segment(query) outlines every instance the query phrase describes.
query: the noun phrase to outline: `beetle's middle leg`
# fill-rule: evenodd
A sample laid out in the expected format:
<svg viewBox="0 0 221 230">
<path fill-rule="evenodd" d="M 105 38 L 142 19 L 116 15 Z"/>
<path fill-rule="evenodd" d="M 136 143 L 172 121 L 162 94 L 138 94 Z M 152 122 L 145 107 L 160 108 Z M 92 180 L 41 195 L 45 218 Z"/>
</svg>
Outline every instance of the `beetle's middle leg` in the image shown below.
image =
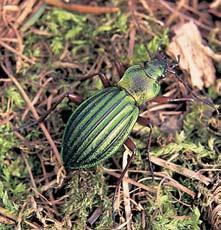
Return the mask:
<svg viewBox="0 0 221 230">
<path fill-rule="evenodd" d="M 150 130 L 148 135 L 147 142 L 147 156 L 150 172 L 151 172 L 152 180 L 154 180 L 154 172 L 152 163 L 150 159 L 150 152 L 152 137 L 152 125 L 149 119 L 147 118 L 146 118 L 139 116 L 137 122 L 141 125 L 147 127 L 149 127 Z"/>
<path fill-rule="evenodd" d="M 94 73 L 90 75 L 86 76 L 85 76 L 78 78 L 80 81 L 83 81 L 94 77 L 97 76 L 99 77 L 105 89 L 106 88 L 107 88 L 111 86 L 111 84 L 109 80 L 103 73 L 99 72 L 98 73 Z"/>
<path fill-rule="evenodd" d="M 46 111 L 46 113 L 42 115 L 39 119 L 29 124 L 27 124 L 18 128 L 14 129 L 13 130 L 13 131 L 17 131 L 21 129 L 28 128 L 32 126 L 40 123 L 44 121 L 52 111 L 56 109 L 56 108 L 66 97 L 71 101 L 77 104 L 78 104 L 82 101 L 81 97 L 75 94 L 68 92 L 63 93 L 61 96 L 60 96 L 58 100 L 56 100 L 56 101 L 50 109 Z"/>
<path fill-rule="evenodd" d="M 68 92 L 64 92 L 60 97 L 49 110 L 36 121 L 32 123 L 27 125 L 27 126 L 21 128 L 26 128 L 34 125 L 43 122 L 50 113 L 65 99 L 63 98 L 67 98 L 71 101 L 77 104 L 80 104 L 81 100 L 82 101 L 81 97 L 75 94 Z M 94 74 L 87 76 L 85 76 L 79 79 L 80 80 L 82 81 L 87 79 L 92 78 L 96 76 L 100 76 L 99 77 L 104 87 L 106 88 L 111 86 L 110 82 L 106 76 L 102 73 L 94 73 Z"/>
</svg>

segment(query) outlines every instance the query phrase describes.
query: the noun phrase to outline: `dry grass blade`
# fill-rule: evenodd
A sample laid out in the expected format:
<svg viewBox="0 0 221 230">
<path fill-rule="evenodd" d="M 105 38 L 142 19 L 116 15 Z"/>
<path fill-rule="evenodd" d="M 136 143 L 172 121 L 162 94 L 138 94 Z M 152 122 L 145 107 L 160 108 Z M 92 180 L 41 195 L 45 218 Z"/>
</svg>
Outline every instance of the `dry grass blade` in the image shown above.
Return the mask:
<svg viewBox="0 0 221 230">
<path fill-rule="evenodd" d="M 132 184 L 130 185 L 134 185 L 147 191 L 148 192 L 153 193 L 151 194 L 156 194 L 156 189 L 151 186 L 147 186 L 141 183 L 135 181 L 135 180 L 128 178 L 124 177 L 124 180 L 128 182 L 126 183 Z M 104 172 L 108 174 L 117 178 L 120 178 L 120 174 L 108 169 L 104 168 L 103 167 Z"/>
<path fill-rule="evenodd" d="M 10 213 L 10 211 L 4 208 L 0 207 L 0 215 L 1 215 L 12 221 L 14 223 L 16 220 L 17 222 L 17 217 L 14 215 Z M 0 221 L 1 223 L 1 219 Z"/>
<path fill-rule="evenodd" d="M 158 165 L 171 170 L 187 177 L 192 178 L 190 179 L 195 179 L 200 181 L 206 185 L 208 185 L 212 182 L 211 179 L 203 175 L 198 172 L 195 172 L 191 170 L 175 164 L 164 160 L 157 157 L 151 156 L 150 159 L 154 164 Z"/>
<path fill-rule="evenodd" d="M 196 193 L 191 190 L 178 182 L 172 178 L 168 175 L 164 173 L 158 172 L 154 173 L 158 176 L 160 176 L 164 178 L 165 178 L 165 180 L 164 185 L 172 187 L 177 189 L 183 192 L 188 194 L 189 195 L 193 198 L 196 196 Z"/>
<path fill-rule="evenodd" d="M 127 230 L 131 230 L 131 220 L 132 214 L 131 210 L 130 197 L 129 190 L 129 186 L 128 182 L 123 179 L 122 181 L 123 195 L 125 211 L 125 213 L 127 224 Z M 123 157 L 123 168 L 122 166 L 123 170 L 126 166 L 127 164 L 128 154 L 129 156 L 129 150 L 126 149 L 124 152 Z M 128 177 L 128 172 L 126 172 L 125 175 L 125 177 Z"/>
</svg>

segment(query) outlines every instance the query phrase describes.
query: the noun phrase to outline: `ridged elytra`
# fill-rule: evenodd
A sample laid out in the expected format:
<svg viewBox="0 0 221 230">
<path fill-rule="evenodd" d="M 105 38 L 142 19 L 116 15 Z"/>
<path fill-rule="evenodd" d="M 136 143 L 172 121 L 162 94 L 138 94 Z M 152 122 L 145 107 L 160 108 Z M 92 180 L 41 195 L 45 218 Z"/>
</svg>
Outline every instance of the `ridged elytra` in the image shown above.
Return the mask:
<svg viewBox="0 0 221 230">
<path fill-rule="evenodd" d="M 73 113 L 69 119 L 64 132 L 62 143 L 62 156 L 65 167 L 71 169 L 86 168 L 93 167 L 112 155 L 116 153 L 126 140 L 131 132 L 139 114 L 139 106 L 158 95 L 160 90 L 160 86 L 158 80 L 163 77 L 167 69 L 167 60 L 154 59 L 149 62 L 145 63 L 144 67 L 137 65 L 132 66 L 126 70 L 122 78 L 118 83 L 116 87 L 112 87 L 106 88 L 85 100 Z"/>
<path fill-rule="evenodd" d="M 91 167 L 98 164 L 100 161 L 105 159 L 113 154 L 123 145 L 131 131 L 138 117 L 139 110 L 135 103 L 135 100 L 123 90 L 115 87 L 105 89 L 84 101 L 76 110 L 72 115 L 68 121 L 63 139 L 63 144 L 62 155 L 65 166 L 69 168 L 84 168 Z"/>
</svg>

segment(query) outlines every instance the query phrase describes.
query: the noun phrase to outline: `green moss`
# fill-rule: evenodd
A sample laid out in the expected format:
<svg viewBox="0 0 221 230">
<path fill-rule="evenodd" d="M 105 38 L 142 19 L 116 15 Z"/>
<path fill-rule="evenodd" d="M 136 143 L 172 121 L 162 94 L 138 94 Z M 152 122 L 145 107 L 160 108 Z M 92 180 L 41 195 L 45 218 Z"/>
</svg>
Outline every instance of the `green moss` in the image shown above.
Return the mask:
<svg viewBox="0 0 221 230">
<path fill-rule="evenodd" d="M 10 129 L 5 126 L 1 126 L 0 129 L 0 206 L 6 209 L 12 213 L 16 213 L 18 210 L 23 198 L 27 195 L 26 185 L 23 180 L 27 176 L 27 172 L 23 161 L 20 155 L 19 158 L 12 150 L 17 144 L 17 142 L 13 136 Z"/>
<path fill-rule="evenodd" d="M 147 44 L 143 43 L 147 41 L 138 42 L 135 43 L 134 54 L 132 60 L 132 64 L 139 64 L 150 59 L 149 54 L 152 56 L 155 54 L 160 50 L 161 46 L 167 46 L 169 43 L 168 29 L 165 29 L 160 33 L 154 36 L 150 42 L 149 40 Z"/>
<path fill-rule="evenodd" d="M 66 220 L 70 220 L 72 223 L 72 229 L 80 230 L 85 228 L 87 225 L 87 220 L 95 209 L 98 207 L 102 209 L 101 215 L 93 228 L 98 230 L 105 229 L 109 229 L 112 221 L 111 216 L 111 201 L 107 195 L 107 187 L 105 186 L 105 182 L 102 173 L 97 170 L 96 172 L 84 171 L 79 171 L 72 174 L 73 176 L 70 183 L 68 187 L 69 190 L 67 199 L 66 200 L 65 205 L 63 209 Z"/>
<path fill-rule="evenodd" d="M 173 199 L 170 192 L 165 190 L 158 198 L 156 204 L 152 204 L 148 212 L 148 216 L 150 216 L 149 227 L 150 225 L 152 230 L 159 230 L 163 229 L 172 230 L 198 230 L 201 222 L 199 218 L 200 218 L 200 213 L 197 207 L 191 209 L 189 207 L 188 212 L 185 207 L 186 213 L 182 212 L 182 216 L 178 215 L 179 210 L 182 205 L 178 205 L 178 209 L 176 206 L 173 202 L 171 202 Z"/>
</svg>

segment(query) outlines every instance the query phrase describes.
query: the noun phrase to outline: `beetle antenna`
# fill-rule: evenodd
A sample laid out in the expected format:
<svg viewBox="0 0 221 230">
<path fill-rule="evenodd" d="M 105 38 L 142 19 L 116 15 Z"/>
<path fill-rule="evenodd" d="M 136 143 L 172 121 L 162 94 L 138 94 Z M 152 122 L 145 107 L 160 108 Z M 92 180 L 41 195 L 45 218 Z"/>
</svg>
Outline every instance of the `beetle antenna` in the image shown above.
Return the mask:
<svg viewBox="0 0 221 230">
<path fill-rule="evenodd" d="M 215 110 L 217 114 L 220 114 L 218 109 L 214 104 L 207 101 L 201 98 L 193 92 L 192 88 L 191 87 L 188 82 L 186 82 L 181 78 L 180 78 L 176 72 L 176 71 L 169 69 L 167 71 L 175 75 L 175 76 L 187 89 L 192 95 L 194 98 L 200 101 L 205 104 L 206 104 Z M 178 64 L 177 62 L 176 64 L 171 67 L 175 68 Z M 179 59 L 178 60 L 179 62 Z"/>
</svg>

